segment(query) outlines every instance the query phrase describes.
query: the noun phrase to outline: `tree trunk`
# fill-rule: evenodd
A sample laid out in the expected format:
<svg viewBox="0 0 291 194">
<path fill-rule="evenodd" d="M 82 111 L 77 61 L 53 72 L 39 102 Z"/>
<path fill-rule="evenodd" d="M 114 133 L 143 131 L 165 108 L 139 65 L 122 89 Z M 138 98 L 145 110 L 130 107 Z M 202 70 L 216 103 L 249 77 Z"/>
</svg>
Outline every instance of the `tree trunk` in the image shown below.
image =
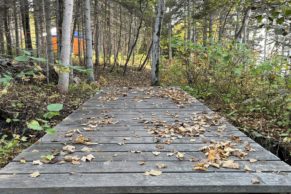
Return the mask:
<svg viewBox="0 0 291 194">
<path fill-rule="evenodd" d="M 40 5 L 39 7 L 39 0 L 34 0 L 33 2 L 34 12 L 34 16 L 33 14 L 34 18 L 35 32 L 36 50 L 36 54 L 38 58 L 40 55 L 40 33 L 41 35 L 40 30 L 39 24 L 40 26 L 39 19 L 39 13 L 37 12 L 41 11 L 39 9 Z"/>
<path fill-rule="evenodd" d="M 91 17 L 90 0 L 85 0 L 85 6 L 84 4 L 85 12 L 85 31 L 86 39 L 85 37 L 86 45 L 86 65 L 88 70 L 90 70 L 90 73 L 88 73 L 88 80 L 91 82 L 95 80 L 94 77 L 93 64 L 92 59 L 93 53 L 92 42 L 92 38 L 91 21 Z"/>
<path fill-rule="evenodd" d="M 115 53 L 113 66 L 111 70 L 111 72 L 113 71 L 117 63 L 119 51 L 121 46 L 122 26 L 122 12 L 121 5 L 119 5 L 119 9 L 120 13 L 119 16 L 119 20 L 120 24 L 119 29 L 118 41 L 116 51 Z"/>
<path fill-rule="evenodd" d="M 14 9 L 13 7 L 14 20 L 15 36 L 15 43 L 16 51 L 16 55 L 19 55 L 19 47 L 20 49 L 19 40 L 19 36 L 18 25 L 18 21 L 17 12 L 18 14 L 17 5 L 17 0 L 14 0 Z"/>
<path fill-rule="evenodd" d="M 129 50 L 126 61 L 124 67 L 123 75 L 125 76 L 127 71 L 127 67 L 132 54 L 134 49 L 136 45 L 140 34 L 140 30 L 142 26 L 144 14 L 144 9 L 143 11 L 141 4 L 140 6 L 140 10 L 142 15 L 141 16 L 139 26 L 138 26 L 134 42 L 133 43 L 129 49 Z"/>
<path fill-rule="evenodd" d="M 22 20 L 22 24 L 24 33 L 25 45 L 27 50 L 32 50 L 32 44 L 31 35 L 30 26 L 29 9 L 29 1 L 27 0 L 21 0 L 21 8 Z"/>
<path fill-rule="evenodd" d="M 52 41 L 51 28 L 51 24 L 50 7 L 50 1 L 46 0 L 43 0 L 43 2 L 44 10 L 43 10 L 45 18 L 46 36 L 46 51 L 48 63 L 51 65 L 54 64 L 54 57 Z"/>
<path fill-rule="evenodd" d="M 5 53 L 4 37 L 3 34 L 4 34 L 2 26 L 3 25 L 3 21 L 2 23 L 3 20 L 0 20 L 0 55 Z M 0 10 L 0 14 L 2 14 L 2 10 Z"/>
<path fill-rule="evenodd" d="M 56 0 L 56 21 L 57 37 L 57 47 L 58 55 L 58 59 L 60 59 L 61 55 L 61 48 L 62 42 L 61 44 L 62 36 L 62 29 L 63 13 L 63 0 Z"/>
<path fill-rule="evenodd" d="M 97 68 L 100 64 L 100 59 L 99 61 L 100 56 L 99 43 L 99 30 L 100 32 L 99 27 L 99 6 L 98 2 L 100 1 L 96 0 L 95 1 L 95 7 L 96 5 L 95 9 L 96 21 L 95 28 L 96 26 L 95 33 L 95 63 L 96 67 L 95 70 L 97 71 L 98 68 Z M 95 73 L 98 74 L 98 72 Z"/>
<path fill-rule="evenodd" d="M 161 28 L 164 11 L 164 5 L 165 7 L 164 0 L 159 0 L 158 3 L 157 15 L 156 17 L 153 36 L 152 60 L 151 79 L 151 84 L 154 86 L 156 86 L 160 84 L 159 72 L 160 58 L 160 42 Z"/>
<path fill-rule="evenodd" d="M 6 46 L 7 54 L 10 56 L 8 57 L 12 57 L 12 42 L 10 30 L 9 21 L 9 9 L 10 8 L 6 7 L 3 9 L 4 25 L 5 34 L 6 42 Z"/>
<path fill-rule="evenodd" d="M 204 16 L 203 32 L 203 46 L 206 46 L 207 44 L 207 16 Z"/>
<path fill-rule="evenodd" d="M 63 17 L 64 19 L 62 25 L 62 33 L 63 31 L 62 40 L 62 44 L 61 59 L 62 65 L 66 68 L 68 68 L 70 62 L 71 44 L 71 39 L 70 41 L 71 35 L 71 28 L 72 24 L 73 8 L 74 0 L 64 0 L 64 13 Z M 69 72 L 65 71 L 63 72 L 59 72 L 59 78 L 58 87 L 60 92 L 62 93 L 66 93 L 68 92 L 69 82 Z"/>
<path fill-rule="evenodd" d="M 138 71 L 139 71 L 143 70 L 150 56 L 152 49 L 153 42 L 152 40 L 149 48 L 145 59 L 138 69 Z"/>
</svg>

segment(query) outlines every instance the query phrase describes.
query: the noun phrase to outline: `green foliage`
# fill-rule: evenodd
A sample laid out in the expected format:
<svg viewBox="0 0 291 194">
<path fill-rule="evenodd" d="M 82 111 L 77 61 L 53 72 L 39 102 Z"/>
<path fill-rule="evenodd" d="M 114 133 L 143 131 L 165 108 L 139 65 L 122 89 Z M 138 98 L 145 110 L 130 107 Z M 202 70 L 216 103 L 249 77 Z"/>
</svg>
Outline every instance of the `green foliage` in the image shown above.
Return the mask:
<svg viewBox="0 0 291 194">
<path fill-rule="evenodd" d="M 55 104 L 49 104 L 47 107 L 48 112 L 46 112 L 43 116 L 45 120 L 41 119 L 31 120 L 31 121 L 27 123 L 27 127 L 30 129 L 37 131 L 45 131 L 46 133 L 51 134 L 55 133 L 55 129 L 51 127 L 47 120 L 49 120 L 56 116 L 60 115 L 60 112 L 63 108 L 63 104 L 57 103 Z M 41 125 L 40 123 L 41 121 Z"/>
<path fill-rule="evenodd" d="M 285 71 L 288 70 L 288 61 L 280 56 L 274 56 L 266 61 L 258 62 L 258 58 L 254 52 L 245 45 L 236 43 L 212 44 L 206 47 L 191 45 L 193 44 L 184 44 L 184 40 L 180 39 L 176 39 L 173 45 L 176 50 L 177 57 L 171 66 L 163 70 L 162 75 L 162 81 L 169 85 L 190 85 L 183 88 L 195 96 L 206 100 L 210 99 L 225 108 L 223 111 L 229 114 L 233 117 L 237 115 L 245 116 L 254 115 L 254 117 L 261 117 L 268 120 L 272 125 L 285 128 L 290 125 L 290 104 L 291 98 L 290 94 L 291 82 L 290 77 L 285 76 Z M 178 75 L 182 76 L 179 81 L 176 77 Z"/>
<path fill-rule="evenodd" d="M 47 106 L 47 110 L 51 112 L 58 112 L 62 110 L 63 108 L 63 104 L 57 103 L 55 104 L 50 104 Z"/>
<path fill-rule="evenodd" d="M 12 74 L 8 72 L 6 73 L 2 76 L 0 74 L 0 85 L 3 85 L 5 87 L 9 86 L 10 83 L 13 79 L 12 75 L 10 75 Z"/>
<path fill-rule="evenodd" d="M 18 56 L 14 58 L 16 61 L 21 62 L 28 62 L 30 61 L 41 62 L 43 63 L 47 61 L 46 59 L 42 58 L 33 57 L 31 54 L 31 52 L 23 50 L 23 55 Z"/>
<path fill-rule="evenodd" d="M 7 135 L 3 135 L 0 139 L 0 166 L 3 166 L 7 161 L 7 159 L 12 157 L 16 154 L 19 147 L 20 147 L 20 143 L 23 143 L 27 141 L 27 138 L 25 137 L 21 137 L 18 135 L 13 135 L 13 137 L 9 139 Z"/>
</svg>

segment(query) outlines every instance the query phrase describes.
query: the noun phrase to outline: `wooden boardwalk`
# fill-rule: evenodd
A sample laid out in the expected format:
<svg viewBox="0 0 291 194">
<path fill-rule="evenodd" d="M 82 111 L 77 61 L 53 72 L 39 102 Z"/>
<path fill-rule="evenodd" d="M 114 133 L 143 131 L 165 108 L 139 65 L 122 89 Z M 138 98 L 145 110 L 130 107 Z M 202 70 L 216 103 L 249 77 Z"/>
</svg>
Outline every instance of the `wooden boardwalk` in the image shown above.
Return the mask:
<svg viewBox="0 0 291 194">
<path fill-rule="evenodd" d="M 177 89 L 147 88 L 139 88 L 131 89 L 124 88 L 120 89 L 109 89 L 99 93 L 56 126 L 58 132 L 53 135 L 46 135 L 37 143 L 25 150 L 4 168 L 0 172 L 0 194 L 62 194 L 66 193 L 75 194 L 108 193 L 286 193 L 291 192 L 291 167 L 263 148 L 233 126 L 207 108 L 206 106 Z"/>
</svg>

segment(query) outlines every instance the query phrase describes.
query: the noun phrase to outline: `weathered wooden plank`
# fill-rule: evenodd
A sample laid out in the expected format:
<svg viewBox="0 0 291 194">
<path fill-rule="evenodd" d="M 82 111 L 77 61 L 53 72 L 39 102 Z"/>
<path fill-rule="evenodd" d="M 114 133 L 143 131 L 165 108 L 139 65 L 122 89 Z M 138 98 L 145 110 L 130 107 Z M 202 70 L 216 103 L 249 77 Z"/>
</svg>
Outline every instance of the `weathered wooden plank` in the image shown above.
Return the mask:
<svg viewBox="0 0 291 194">
<path fill-rule="evenodd" d="M 149 152 L 158 150 L 159 151 L 170 151 L 191 152 L 200 151 L 201 148 L 208 145 L 209 144 L 168 144 L 170 145 L 164 144 L 157 144 L 153 143 L 155 144 L 126 144 L 122 145 L 114 144 L 106 144 L 90 145 L 90 146 L 93 150 L 94 151 L 115 152 L 129 152 L 133 150 L 142 151 L 147 151 Z M 61 150 L 64 145 L 65 144 L 59 143 L 39 143 L 33 145 L 25 150 L 27 152 L 31 152 L 35 150 L 42 151 L 51 151 L 54 149 Z M 256 143 L 251 143 L 252 148 L 256 150 L 255 153 L 258 152 L 266 152 L 267 154 L 267 151 Z M 75 146 L 77 151 L 79 151 L 85 146 L 83 145 L 77 144 L 73 146 Z M 244 145 L 239 145 L 235 147 L 239 149 L 244 149 Z"/>
<path fill-rule="evenodd" d="M 146 161 L 144 165 L 140 165 L 137 161 L 106 161 L 104 162 L 81 162 L 78 166 L 70 163 L 58 164 L 59 163 L 53 164 L 34 165 L 30 162 L 23 164 L 16 162 L 9 163 L 1 172 L 0 174 L 30 174 L 31 172 L 38 171 L 42 174 L 43 173 L 53 173 L 53 174 L 74 172 L 81 173 L 142 173 L 148 170 L 155 169 L 159 170 L 156 165 L 161 163 L 167 166 L 166 168 L 160 169 L 162 172 L 175 173 L 202 173 L 199 171 L 193 170 L 193 166 L 199 162 L 181 161 Z M 252 169 L 248 172 L 254 172 L 258 171 L 263 172 L 291 172 L 291 168 L 289 165 L 285 164 L 280 161 L 259 161 L 255 163 L 251 163 L 246 161 L 235 161 L 240 165 L 240 169 L 220 168 L 209 167 L 206 172 L 246 172 L 243 167 L 246 165 Z"/>
<path fill-rule="evenodd" d="M 120 137 L 125 136 L 132 137 L 136 136 L 141 137 L 153 137 L 153 135 L 152 134 L 145 130 L 138 130 L 123 128 L 117 128 L 119 129 L 114 128 L 103 130 L 103 128 L 94 130 L 96 131 L 85 131 L 80 128 L 79 130 L 84 136 L 93 135 L 101 137 Z M 217 132 L 216 130 L 212 130 L 208 129 L 203 135 L 203 136 L 208 137 L 215 137 L 219 136 L 222 137 L 222 136 L 227 138 L 230 136 L 234 136 L 243 137 L 247 136 L 245 134 L 237 130 L 228 131 L 226 130 L 222 132 Z M 57 128 L 58 133 L 53 134 L 44 138 L 50 139 L 54 139 L 57 137 L 64 137 L 65 139 L 66 134 L 72 130 L 77 129 L 77 128 L 66 127 L 64 128 L 60 128 L 62 129 Z"/>
<path fill-rule="evenodd" d="M 37 178 L 30 178 L 26 175 L 0 175 L 0 192 L 7 194 L 13 194 L 17 193 L 26 194 L 59 194 L 64 193 L 77 194 L 100 193 L 284 193 L 291 191 L 291 174 L 259 173 L 174 173 L 164 173 L 160 176 L 154 177 L 145 176 L 141 173 L 115 174 L 80 174 L 43 174 Z M 256 178 L 260 180 L 260 184 L 252 184 L 252 178 Z"/>
<path fill-rule="evenodd" d="M 165 138 L 153 137 L 131 136 L 117 136 L 119 137 L 112 136 L 108 136 L 104 137 L 100 136 L 97 136 L 93 133 L 88 133 L 86 137 L 87 138 L 89 138 L 90 142 L 103 144 L 104 143 L 116 144 L 121 143 L 134 144 L 139 143 L 163 143 L 169 140 L 174 144 L 187 144 L 191 143 L 194 144 L 198 144 L 212 142 L 218 142 L 220 141 L 231 140 L 232 136 L 225 137 L 217 136 L 205 137 L 201 136 L 197 137 L 185 137 L 181 138 L 173 137 L 177 139 Z M 70 143 L 70 142 L 74 143 L 75 139 L 70 137 L 71 138 L 65 138 L 62 136 L 56 136 L 52 137 L 48 136 L 46 136 L 40 139 L 41 143 L 59 142 L 66 143 Z M 250 142 L 254 142 L 254 141 L 247 137 L 242 136 L 240 139 L 243 142 L 247 141 Z"/>
<path fill-rule="evenodd" d="M 170 157 L 166 155 L 173 152 L 161 152 L 157 157 L 151 152 L 131 153 L 133 152 L 96 152 L 92 151 L 94 152 L 90 152 L 95 158 L 93 162 L 96 161 L 106 161 L 110 160 L 115 161 L 125 161 L 123 160 L 132 161 L 175 161 L 178 159 L 174 156 Z M 229 157 L 229 159 L 237 161 L 249 161 L 249 159 L 255 159 L 259 161 L 279 161 L 279 158 L 269 152 L 263 152 L 260 151 L 256 152 L 249 152 L 247 156 L 242 159 L 232 156 Z M 51 154 L 50 150 L 45 152 L 23 152 L 12 161 L 18 162 L 23 159 L 29 162 L 36 160 L 40 160 L 44 156 Z M 196 160 L 201 160 L 206 158 L 205 154 L 199 151 L 197 152 L 185 152 L 185 160 L 195 159 Z M 76 151 L 73 155 L 80 157 L 87 153 Z M 60 159 L 64 156 L 55 156 Z"/>
</svg>

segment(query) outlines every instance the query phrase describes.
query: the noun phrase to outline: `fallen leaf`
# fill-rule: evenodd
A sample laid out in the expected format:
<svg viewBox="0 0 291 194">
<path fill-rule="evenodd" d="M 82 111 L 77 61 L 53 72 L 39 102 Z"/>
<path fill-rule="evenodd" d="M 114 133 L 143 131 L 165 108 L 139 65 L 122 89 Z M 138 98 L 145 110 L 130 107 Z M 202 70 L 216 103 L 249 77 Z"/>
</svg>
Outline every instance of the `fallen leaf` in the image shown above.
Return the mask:
<svg viewBox="0 0 291 194">
<path fill-rule="evenodd" d="M 252 169 L 247 165 L 245 165 L 244 168 L 245 171 L 252 171 Z"/>
<path fill-rule="evenodd" d="M 208 159 L 210 162 L 214 162 L 215 161 L 217 157 L 216 158 L 217 153 L 216 150 L 209 150 L 208 155 Z"/>
<path fill-rule="evenodd" d="M 145 161 L 139 161 L 138 164 L 141 165 L 145 165 Z"/>
<path fill-rule="evenodd" d="M 260 184 L 260 180 L 256 177 L 253 177 L 255 178 L 252 178 L 251 183 L 254 184 Z"/>
<path fill-rule="evenodd" d="M 207 169 L 209 165 L 205 163 L 200 162 L 200 163 L 195 164 L 194 166 L 194 170 L 198 170 L 207 171 Z"/>
<path fill-rule="evenodd" d="M 161 171 L 157 170 L 149 170 L 151 171 L 146 171 L 144 174 L 147 176 L 159 176 L 163 173 Z"/>
<path fill-rule="evenodd" d="M 80 164 L 80 158 L 77 156 L 65 156 L 64 159 L 66 162 L 71 162 L 73 164 L 77 164 L 75 165 Z"/>
<path fill-rule="evenodd" d="M 90 154 L 86 156 L 84 156 L 80 159 L 84 162 L 88 162 L 87 161 L 89 162 L 92 161 L 95 157 L 91 154 Z"/>
<path fill-rule="evenodd" d="M 235 169 L 239 169 L 240 167 L 238 163 L 236 163 L 232 160 L 226 160 L 228 161 L 223 161 L 222 163 L 222 167 L 225 168 Z"/>
<path fill-rule="evenodd" d="M 21 159 L 20 162 L 21 164 L 25 164 L 26 162 L 26 160 L 25 159 Z"/>
<path fill-rule="evenodd" d="M 70 153 L 74 153 L 75 151 L 75 146 L 69 145 L 67 145 L 63 147 L 63 151 L 66 151 Z"/>
<path fill-rule="evenodd" d="M 249 159 L 250 163 L 254 163 L 257 162 L 257 159 Z"/>
<path fill-rule="evenodd" d="M 168 155 L 169 157 L 174 155 L 174 153 L 167 153 L 167 157 Z"/>
<path fill-rule="evenodd" d="M 89 142 L 89 139 L 83 135 L 81 134 L 79 135 L 74 139 L 74 143 L 79 144 L 86 144 L 86 142 Z"/>
<path fill-rule="evenodd" d="M 156 164 L 157 168 L 161 169 L 166 168 L 167 168 L 167 165 L 163 163 L 158 163 Z"/>
<path fill-rule="evenodd" d="M 31 163 L 34 165 L 42 165 L 43 163 L 39 160 L 35 160 Z"/>
<path fill-rule="evenodd" d="M 179 160 L 184 160 L 184 155 L 186 154 L 179 152 L 178 153 L 177 151 L 176 156 Z"/>
<path fill-rule="evenodd" d="M 88 147 L 84 147 L 80 150 L 83 152 L 91 152 L 92 150 L 93 149 Z"/>
<path fill-rule="evenodd" d="M 30 173 L 30 177 L 35 178 L 40 176 L 40 175 L 39 171 L 37 171 L 33 172 L 31 175 Z"/>
<path fill-rule="evenodd" d="M 160 152 L 156 151 L 151 152 L 154 153 L 152 154 L 156 156 L 160 155 Z"/>
</svg>

